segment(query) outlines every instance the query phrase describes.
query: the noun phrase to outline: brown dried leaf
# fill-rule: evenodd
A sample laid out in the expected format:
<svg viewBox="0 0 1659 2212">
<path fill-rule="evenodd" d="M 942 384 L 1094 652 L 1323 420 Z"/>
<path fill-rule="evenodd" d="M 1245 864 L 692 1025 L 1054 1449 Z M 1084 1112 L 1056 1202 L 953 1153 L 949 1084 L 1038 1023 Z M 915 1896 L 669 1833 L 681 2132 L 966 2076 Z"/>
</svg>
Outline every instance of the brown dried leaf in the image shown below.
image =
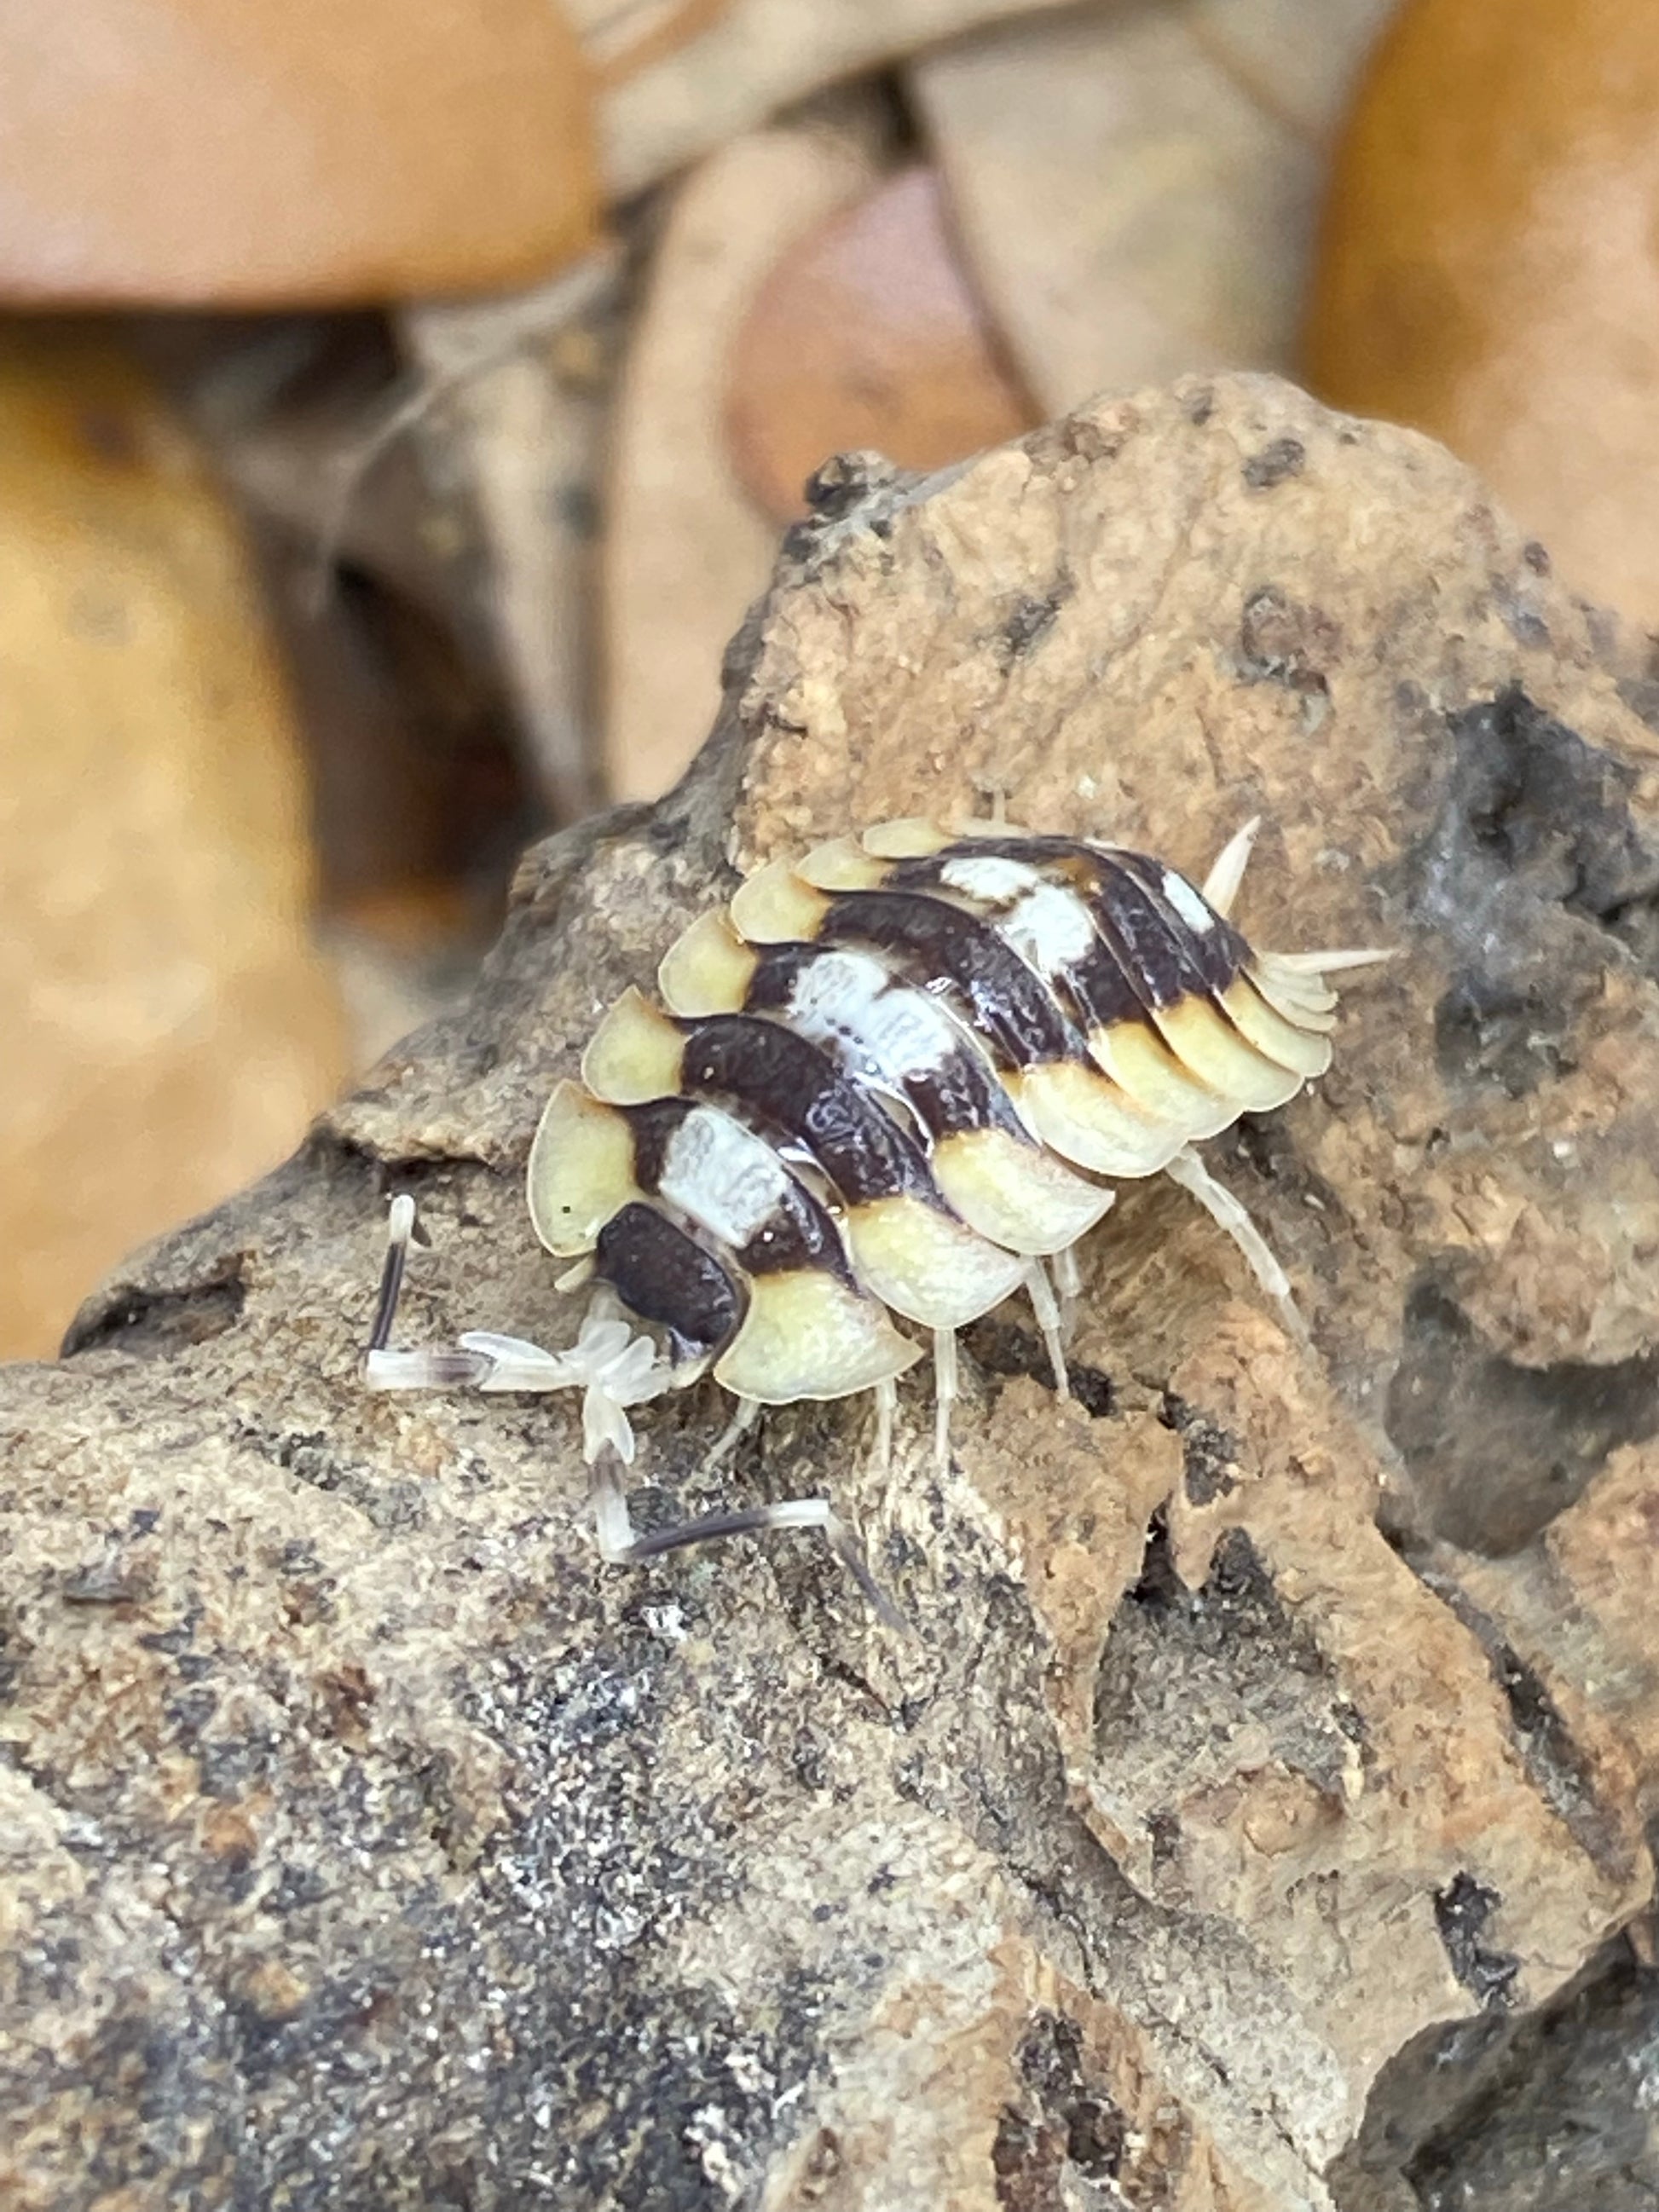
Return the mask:
<svg viewBox="0 0 1659 2212">
<path fill-rule="evenodd" d="M 256 591 L 231 525 L 196 454 L 127 359 L 102 340 L 12 331 L 0 356 L 0 872 L 6 884 L 8 927 L 0 940 L 0 1034 L 5 1039 L 0 1123 L 0 1355 L 48 1352 L 90 1283 L 133 1243 L 214 1200 L 283 1154 L 345 1073 L 345 1048 L 334 987 L 305 939 L 311 869 L 301 766 Z"/>
<path fill-rule="evenodd" d="M 884 0 L 875 8 L 866 0 L 732 0 L 719 21 L 686 44 L 611 88 L 604 102 L 600 123 L 603 169 L 612 196 L 627 198 L 808 96 L 984 23 L 1042 9 L 1050 0 Z"/>
<path fill-rule="evenodd" d="M 585 65 L 575 38 L 549 0 L 483 0 L 457 9 L 434 0 L 245 0 L 229 10 L 209 0 L 89 0 L 77 9 L 73 38 L 30 11 L 7 9 L 0 33 L 0 77 L 6 85 L 6 128 L 0 138 L 0 295 L 29 302 L 242 305 L 369 301 L 521 284 L 577 255 L 592 237 L 596 196 Z"/>
<path fill-rule="evenodd" d="M 759 286 L 787 246 L 870 182 L 873 168 L 860 146 L 844 135 L 802 130 L 757 134 L 725 148 L 695 172 L 678 194 L 661 237 L 618 392 L 603 562 L 605 659 L 605 748 L 610 791 L 615 798 L 653 798 L 669 787 L 690 762 L 716 712 L 721 649 L 768 575 L 777 533 L 736 480 L 724 433 L 730 351 Z"/>
<path fill-rule="evenodd" d="M 1659 214 L 1659 36 L 1646 0 L 1595 0 L 1567 9 L 1540 0 L 1415 0 L 1403 10 L 1366 81 L 1339 156 L 1307 339 L 1308 373 L 1333 402 L 1413 425 L 1441 437 L 1483 472 L 1582 587 L 1648 623 L 1659 620 L 1659 285 L 1655 284 L 1654 227 Z"/>
<path fill-rule="evenodd" d="M 770 272 L 736 337 L 731 356 L 727 422 L 739 475 L 758 502 L 781 522 L 803 513 L 805 478 L 831 453 L 872 447 L 902 466 L 927 471 L 1014 436 L 1034 420 L 1033 410 L 1003 363 L 946 228 L 937 176 L 913 167 L 887 179 L 798 242 Z"/>
</svg>

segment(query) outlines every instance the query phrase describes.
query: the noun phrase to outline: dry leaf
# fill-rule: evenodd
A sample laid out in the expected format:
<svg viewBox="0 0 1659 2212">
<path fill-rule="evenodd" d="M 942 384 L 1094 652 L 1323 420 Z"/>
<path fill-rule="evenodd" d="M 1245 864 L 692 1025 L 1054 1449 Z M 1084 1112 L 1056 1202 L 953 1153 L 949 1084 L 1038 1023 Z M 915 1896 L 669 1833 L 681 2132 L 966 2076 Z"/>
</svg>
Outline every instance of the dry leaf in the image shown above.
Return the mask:
<svg viewBox="0 0 1659 2212">
<path fill-rule="evenodd" d="M 728 422 L 738 471 L 758 501 L 781 521 L 804 512 L 803 483 L 828 454 L 872 447 L 902 466 L 931 471 L 1012 436 L 1033 422 L 1036 412 L 1007 370 L 946 228 L 937 175 L 915 167 L 888 179 L 798 242 L 771 272 L 737 337 L 732 357 Z"/>
<path fill-rule="evenodd" d="M 1059 410 L 1099 389 L 1116 389 L 1204 367 L 1284 365 L 1293 349 L 1321 166 L 1313 130 L 1363 50 L 1389 0 L 1346 0 L 1341 9 L 1273 0 L 1217 0 L 1206 9 L 1091 9 L 966 40 L 915 63 L 910 77 L 973 270 L 1026 380 L 1048 410 Z M 1316 68 L 1299 57 L 1317 47 Z"/>
<path fill-rule="evenodd" d="M 620 198 L 636 192 L 809 95 L 988 22 L 1039 10 L 1051 0 L 884 0 L 876 7 L 867 0 L 732 0 L 719 21 L 683 46 L 611 88 L 604 100 L 599 122 L 602 167 L 611 192 Z M 614 0 L 581 0 L 583 11 L 614 12 Z"/>
<path fill-rule="evenodd" d="M 729 350 L 760 283 L 789 244 L 872 180 L 870 160 L 848 137 L 802 130 L 757 134 L 725 148 L 696 172 L 678 197 L 661 239 L 618 394 L 604 562 L 606 675 L 605 749 L 611 793 L 619 798 L 654 797 L 676 781 L 708 732 L 719 702 L 721 651 L 769 574 L 777 533 L 745 495 L 732 472 L 723 434 Z"/>
<path fill-rule="evenodd" d="M 288 710 L 253 586 L 233 530 L 195 455 L 130 364 L 103 340 L 12 332 L 0 355 L 0 870 L 9 926 L 0 942 L 0 1033 L 6 1040 L 0 1124 L 0 1354 L 46 1352 L 99 1274 L 138 1239 L 213 1200 L 283 1156 L 344 1073 L 345 1055 L 334 987 L 304 938 L 310 873 L 303 781 Z"/>
<path fill-rule="evenodd" d="M 1338 165 L 1306 345 L 1310 377 L 1334 402 L 1430 430 L 1482 470 L 1524 522 L 1545 538 L 1571 581 L 1649 623 L 1659 620 L 1659 294 L 1654 255 L 1659 190 L 1659 23 L 1644 0 L 1591 0 L 1568 9 L 1547 0 L 1418 0 L 1401 17 L 1363 90 Z"/>
<path fill-rule="evenodd" d="M 479 0 L 459 9 L 428 0 L 244 0 L 230 9 L 207 0 L 88 0 L 76 10 L 72 36 L 42 11 L 8 9 L 0 20 L 0 79 L 5 82 L 6 130 L 0 136 L 0 294 L 32 302 L 248 305 L 366 301 L 480 289 L 528 281 L 577 254 L 592 236 L 595 200 L 586 67 L 576 39 L 549 0 Z"/>
</svg>

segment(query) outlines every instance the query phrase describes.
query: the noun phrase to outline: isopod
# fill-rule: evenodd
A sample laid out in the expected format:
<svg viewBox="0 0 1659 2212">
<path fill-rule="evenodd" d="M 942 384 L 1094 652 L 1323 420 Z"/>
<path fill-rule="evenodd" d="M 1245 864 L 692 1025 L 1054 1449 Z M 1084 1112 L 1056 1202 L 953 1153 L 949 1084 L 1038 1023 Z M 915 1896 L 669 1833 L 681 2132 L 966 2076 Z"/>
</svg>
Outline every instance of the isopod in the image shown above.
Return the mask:
<svg viewBox="0 0 1659 2212">
<path fill-rule="evenodd" d="M 1328 1066 L 1336 1002 L 1328 976 L 1387 956 L 1374 952 L 1256 953 L 1229 918 L 1258 825 L 1233 836 L 1200 889 L 1169 865 L 1123 848 L 987 823 L 884 823 L 750 874 L 726 908 L 704 914 L 665 954 L 658 1003 L 630 988 L 605 1013 L 573 1079 L 555 1087 L 533 1141 L 526 1178 L 530 1216 L 540 1242 L 595 1294 L 574 1345 L 559 1352 L 494 1332 L 468 1332 L 454 1350 L 388 1350 L 416 1212 L 407 1194 L 392 1200 L 388 1249 L 364 1372 L 371 1388 L 529 1391 L 580 1388 L 602 1556 L 628 1563 L 721 1535 L 789 1527 L 823 1529 L 883 1613 L 891 1612 L 828 1498 L 802 1498 L 705 1516 L 640 1536 L 631 1525 L 621 1477 L 635 1449 L 629 1408 L 711 1374 L 738 1401 L 716 1460 L 763 1406 L 874 1393 L 881 1456 L 890 1452 L 897 1380 L 932 1346 L 936 1376 L 935 1451 L 947 1461 L 957 1331 L 1021 1289 L 1030 1297 L 1060 1392 L 1066 1387 L 1062 1307 L 1076 1290 L 1075 1247 L 1113 1204 L 1115 1182 L 1166 1173 L 1207 1208 L 1294 1324 L 1285 1273 L 1239 1202 L 1211 1176 L 1194 1146 L 1252 1114 L 1279 1108 Z"/>
</svg>

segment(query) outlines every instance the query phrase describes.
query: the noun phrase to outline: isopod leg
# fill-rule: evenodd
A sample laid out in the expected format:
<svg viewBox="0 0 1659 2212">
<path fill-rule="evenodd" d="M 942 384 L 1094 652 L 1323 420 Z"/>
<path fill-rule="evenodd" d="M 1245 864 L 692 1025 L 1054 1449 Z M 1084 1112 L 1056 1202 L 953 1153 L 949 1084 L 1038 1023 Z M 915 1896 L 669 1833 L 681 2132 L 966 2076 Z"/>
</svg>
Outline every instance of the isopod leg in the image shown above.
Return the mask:
<svg viewBox="0 0 1659 2212">
<path fill-rule="evenodd" d="M 570 1388 L 573 1379 L 567 1359 L 520 1340 L 480 1331 L 464 1337 L 456 1346 L 394 1351 L 388 1346 L 398 1308 L 416 1216 L 414 1198 L 400 1193 L 389 1208 L 387 1249 L 363 1363 L 363 1377 L 368 1388 L 378 1390 L 448 1390 L 477 1389 L 543 1391 Z"/>
<path fill-rule="evenodd" d="M 890 1480 L 897 1406 L 896 1383 L 890 1378 L 874 1386 L 876 1430 L 873 1472 L 884 1486 Z"/>
<path fill-rule="evenodd" d="M 1057 1395 L 1062 1399 L 1070 1396 L 1068 1372 L 1066 1361 L 1062 1315 L 1042 1261 L 1034 1259 L 1025 1276 L 1027 1291 L 1049 1357 Z"/>
<path fill-rule="evenodd" d="M 760 1400 L 739 1396 L 727 1425 L 703 1461 L 701 1472 L 705 1475 L 717 1470 L 728 1460 L 744 1435 L 754 1426 L 762 1411 Z"/>
<path fill-rule="evenodd" d="M 1082 1279 L 1074 1245 L 1067 1245 L 1051 1255 L 1054 1284 L 1065 1338 L 1069 1342 L 1077 1304 L 1081 1293 Z"/>
<path fill-rule="evenodd" d="M 402 1193 L 392 1200 L 389 1211 L 386 1250 L 363 1363 L 363 1376 L 369 1388 L 378 1389 L 453 1389 L 476 1387 L 490 1372 L 492 1362 L 477 1352 L 464 1349 L 431 1347 L 416 1351 L 395 1352 L 387 1349 L 398 1309 L 416 1216 L 414 1199 Z"/>
<path fill-rule="evenodd" d="M 757 1535 L 780 1529 L 819 1529 L 879 1618 L 889 1626 L 905 1632 L 908 1625 L 875 1579 L 855 1538 L 826 1498 L 801 1498 L 710 1514 L 642 1534 L 634 1531 L 623 1486 L 623 1464 L 615 1451 L 606 1445 L 597 1454 L 592 1470 L 595 1515 L 600 1553 L 607 1563 L 636 1565 L 680 1549 L 735 1536 Z"/>
<path fill-rule="evenodd" d="M 612 1322 L 599 1322 L 598 1336 L 589 1337 L 599 1317 L 592 1315 L 576 1346 L 563 1353 L 551 1353 L 527 1342 L 489 1332 L 471 1332 L 455 1349 L 389 1350 L 416 1218 L 414 1200 L 404 1194 L 393 1200 L 388 1222 L 388 1245 L 364 1363 L 365 1381 L 376 1389 L 480 1389 L 524 1392 L 583 1387 L 586 1448 L 591 1467 L 598 1548 L 608 1563 L 638 1564 L 678 1549 L 720 1538 L 789 1528 L 820 1529 L 884 1624 L 904 1632 L 908 1626 L 874 1579 L 858 1542 L 826 1498 L 805 1498 L 708 1515 L 641 1536 L 633 1528 L 623 1487 L 624 1452 L 631 1455 L 634 1440 L 623 1407 L 656 1395 L 668 1382 L 667 1370 L 624 1373 L 648 1348 Z M 877 1388 L 878 1456 L 884 1469 L 890 1466 L 897 1391 L 890 1381 Z M 743 1398 L 706 1465 L 717 1465 L 761 1411 L 758 1401 Z M 607 1329 L 624 1341 L 605 1340 Z"/>
<path fill-rule="evenodd" d="M 1173 1156 L 1164 1172 L 1195 1198 L 1237 1246 L 1264 1291 L 1273 1300 L 1289 1331 L 1300 1340 L 1306 1340 L 1308 1330 L 1295 1304 L 1285 1270 L 1239 1200 L 1212 1177 L 1195 1151 L 1188 1146 Z"/>
<path fill-rule="evenodd" d="M 951 1462 L 950 1437 L 951 1410 L 958 1395 L 958 1359 L 956 1332 L 951 1328 L 939 1328 L 933 1332 L 933 1352 L 935 1382 L 935 1455 L 937 1470 L 941 1476 L 948 1474 Z"/>
</svg>

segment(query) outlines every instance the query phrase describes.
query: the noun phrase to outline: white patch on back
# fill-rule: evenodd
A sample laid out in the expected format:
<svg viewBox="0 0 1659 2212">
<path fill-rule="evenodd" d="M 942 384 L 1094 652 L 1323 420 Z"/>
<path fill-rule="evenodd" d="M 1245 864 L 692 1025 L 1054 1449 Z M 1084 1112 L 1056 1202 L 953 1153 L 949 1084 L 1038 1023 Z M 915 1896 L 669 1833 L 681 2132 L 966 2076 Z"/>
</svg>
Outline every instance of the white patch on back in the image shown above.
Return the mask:
<svg viewBox="0 0 1659 2212">
<path fill-rule="evenodd" d="M 1076 892 L 1060 885 L 1040 883 L 1024 896 L 998 926 L 1002 935 L 1018 952 L 1045 978 L 1054 977 L 1081 962 L 1097 942 L 1096 929 L 1086 906 Z"/>
<path fill-rule="evenodd" d="M 658 1188 L 661 1196 L 717 1238 L 735 1248 L 747 1244 L 776 1212 L 787 1194 L 789 1177 L 763 1140 L 717 1109 L 700 1103 L 692 1109 L 668 1141 Z"/>
<path fill-rule="evenodd" d="M 1002 855 L 966 856 L 951 860 L 940 871 L 941 885 L 994 910 L 994 924 L 1004 940 L 1045 979 L 1054 978 L 1084 958 L 1096 943 L 1096 932 L 1085 905 L 1073 890 L 1046 880 L 1032 864 Z"/>
<path fill-rule="evenodd" d="M 1034 868 L 1028 863 L 1004 855 L 969 855 L 953 858 L 941 866 L 939 876 L 941 885 L 966 897 L 999 907 L 1010 904 L 1042 880 Z"/>
<path fill-rule="evenodd" d="M 820 954 L 804 968 L 792 991 L 786 1018 L 789 1027 L 808 1041 L 837 1048 L 855 1073 L 897 1084 L 907 1075 L 925 1073 L 939 1066 L 959 1045 L 960 1035 L 950 1016 L 921 992 L 894 982 L 879 961 L 866 955 L 834 951 Z"/>
<path fill-rule="evenodd" d="M 1184 878 L 1174 871 L 1167 870 L 1164 872 L 1162 887 L 1165 897 L 1184 922 L 1198 934 L 1206 934 L 1214 927 L 1215 917 L 1203 898 Z"/>
</svg>

